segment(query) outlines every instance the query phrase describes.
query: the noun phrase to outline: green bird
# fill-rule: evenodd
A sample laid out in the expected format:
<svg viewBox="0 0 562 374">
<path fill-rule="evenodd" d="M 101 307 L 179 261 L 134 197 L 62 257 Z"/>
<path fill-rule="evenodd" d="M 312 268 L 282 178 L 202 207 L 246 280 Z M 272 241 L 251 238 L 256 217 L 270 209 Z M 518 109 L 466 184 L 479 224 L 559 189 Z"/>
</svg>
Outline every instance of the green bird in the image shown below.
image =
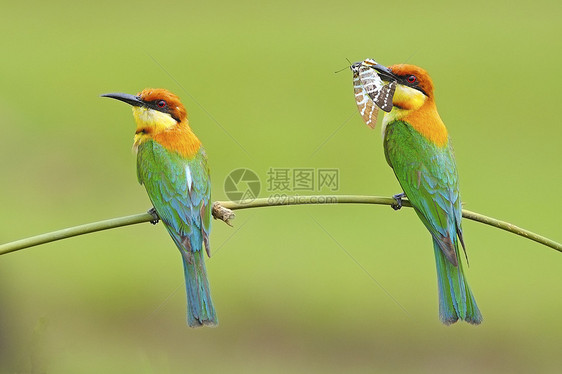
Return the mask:
<svg viewBox="0 0 562 374">
<path fill-rule="evenodd" d="M 419 217 L 432 236 L 437 272 L 439 296 L 439 312 L 441 321 L 447 325 L 454 323 L 460 319 L 472 324 L 480 324 L 482 317 L 464 274 L 459 248 L 459 242 L 466 254 L 461 221 L 462 217 L 462 210 L 457 169 L 447 130 L 438 113 L 434 99 L 433 83 L 428 73 L 418 66 L 403 64 L 387 67 L 376 64 L 371 66 L 385 83 L 392 83 L 396 86 L 392 101 L 392 108 L 383 116 L 382 131 L 385 157 L 395 174 L 404 192 L 395 196 L 397 200 L 396 209 L 400 207 L 400 198 L 405 194 Z"/>
<path fill-rule="evenodd" d="M 110 93 L 102 96 L 116 99 L 132 105 L 133 113 L 137 126 L 134 138 L 134 148 L 137 154 L 137 174 L 139 182 L 144 185 L 155 210 L 181 253 L 183 262 L 187 297 L 187 322 L 190 327 L 215 326 L 218 322 L 211 298 L 202 248 L 210 256 L 209 236 L 211 223 L 211 192 L 210 173 L 207 164 L 207 157 L 201 143 L 189 126 L 186 110 L 177 96 L 164 89 L 146 89 L 135 96 L 121 93 Z"/>
</svg>

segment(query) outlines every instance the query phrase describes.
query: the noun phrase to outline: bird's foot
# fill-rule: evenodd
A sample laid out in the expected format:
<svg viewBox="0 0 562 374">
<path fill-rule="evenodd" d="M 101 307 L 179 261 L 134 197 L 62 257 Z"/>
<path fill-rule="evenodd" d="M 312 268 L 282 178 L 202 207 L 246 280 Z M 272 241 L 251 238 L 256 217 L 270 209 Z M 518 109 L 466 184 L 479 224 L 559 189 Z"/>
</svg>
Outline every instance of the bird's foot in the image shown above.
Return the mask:
<svg viewBox="0 0 562 374">
<path fill-rule="evenodd" d="M 154 207 L 147 211 L 148 214 L 152 215 L 153 219 L 153 220 L 150 221 L 151 224 L 155 225 L 159 222 L 160 218 L 157 213 Z"/>
<path fill-rule="evenodd" d="M 405 197 L 405 193 L 400 193 L 392 196 L 395 201 L 395 203 L 391 204 L 391 206 L 394 210 L 398 210 L 402 208 L 402 198 Z"/>
</svg>

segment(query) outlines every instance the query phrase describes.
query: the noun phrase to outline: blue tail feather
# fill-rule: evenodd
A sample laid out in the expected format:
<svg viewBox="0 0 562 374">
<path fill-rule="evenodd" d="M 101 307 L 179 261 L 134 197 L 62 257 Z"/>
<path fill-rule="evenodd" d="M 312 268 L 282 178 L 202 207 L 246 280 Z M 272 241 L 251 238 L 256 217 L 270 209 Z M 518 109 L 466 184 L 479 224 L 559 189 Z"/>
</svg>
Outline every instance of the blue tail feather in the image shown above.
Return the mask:
<svg viewBox="0 0 562 374">
<path fill-rule="evenodd" d="M 210 293 L 210 289 L 207 277 L 206 268 L 204 259 L 203 238 L 194 231 L 189 239 L 178 234 L 168 226 L 166 227 L 179 250 L 183 261 L 187 300 L 187 322 L 190 327 L 195 327 L 208 326 L 213 327 L 219 324 L 212 301 Z M 185 244 L 185 239 L 189 240 L 189 245 Z"/>
<path fill-rule="evenodd" d="M 482 317 L 463 272 L 461 260 L 458 256 L 458 242 L 454 243 L 458 261 L 458 266 L 454 266 L 450 261 L 448 261 L 436 241 L 433 241 L 436 260 L 439 296 L 439 312 L 441 321 L 447 325 L 454 323 L 460 319 L 473 324 L 478 324 L 482 322 Z"/>
<path fill-rule="evenodd" d="M 182 256 L 185 277 L 188 309 L 187 312 L 187 322 L 190 327 L 211 326 L 216 326 L 218 322 L 213 304 L 211 299 L 209 283 L 207 279 L 206 270 L 204 259 L 204 251 L 200 250 L 191 253 L 188 260 L 187 256 Z"/>
</svg>

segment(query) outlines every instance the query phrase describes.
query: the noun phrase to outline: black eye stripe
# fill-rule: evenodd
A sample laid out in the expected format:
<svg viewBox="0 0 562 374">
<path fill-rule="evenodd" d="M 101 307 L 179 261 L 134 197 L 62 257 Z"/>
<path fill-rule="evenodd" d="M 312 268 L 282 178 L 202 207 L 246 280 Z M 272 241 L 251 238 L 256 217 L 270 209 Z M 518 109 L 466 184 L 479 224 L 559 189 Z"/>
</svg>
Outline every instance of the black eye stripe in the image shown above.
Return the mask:
<svg viewBox="0 0 562 374">
<path fill-rule="evenodd" d="M 402 76 L 401 79 L 404 85 L 405 84 L 411 86 L 415 86 L 419 84 L 419 81 L 415 75 L 405 75 L 407 76 Z"/>
<path fill-rule="evenodd" d="M 146 107 L 163 113 L 169 113 L 172 118 L 178 122 L 180 122 L 180 119 L 175 115 L 175 111 L 169 107 L 167 101 L 159 99 L 155 100 L 149 101 L 144 102 Z"/>
<path fill-rule="evenodd" d="M 168 106 L 166 101 L 164 100 L 159 100 L 154 100 L 146 102 L 145 102 L 147 106 L 153 109 L 163 112 L 168 112 Z"/>
<path fill-rule="evenodd" d="M 420 88 L 420 82 L 418 78 L 414 75 L 409 74 L 404 76 L 399 76 L 399 80 L 401 84 L 414 88 L 421 92 L 425 95 L 427 96 L 427 94 L 421 86 Z M 413 76 L 414 80 L 412 81 L 410 80 Z"/>
<path fill-rule="evenodd" d="M 409 75 L 405 76 L 401 76 L 400 79 L 401 83 L 408 86 L 413 87 L 418 86 L 420 82 L 419 81 L 414 75 Z"/>
</svg>

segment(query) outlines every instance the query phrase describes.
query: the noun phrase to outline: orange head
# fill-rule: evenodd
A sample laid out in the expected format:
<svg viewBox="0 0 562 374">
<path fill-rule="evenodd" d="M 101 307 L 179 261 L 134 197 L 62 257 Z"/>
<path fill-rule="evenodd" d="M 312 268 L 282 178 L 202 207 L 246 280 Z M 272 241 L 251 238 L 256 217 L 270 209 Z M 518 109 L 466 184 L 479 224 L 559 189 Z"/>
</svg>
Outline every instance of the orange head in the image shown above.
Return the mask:
<svg viewBox="0 0 562 374">
<path fill-rule="evenodd" d="M 136 96 L 123 93 L 112 93 L 100 95 L 103 97 L 113 98 L 127 103 L 131 105 L 135 108 L 140 108 L 146 112 L 150 112 L 153 116 L 159 114 L 154 112 L 160 112 L 174 120 L 177 123 L 185 121 L 187 118 L 187 113 L 185 108 L 176 95 L 164 89 L 155 89 L 147 88 L 137 94 Z"/>
<path fill-rule="evenodd" d="M 423 69 L 414 65 L 402 64 L 394 65 L 387 67 L 377 64 L 372 67 L 384 81 L 394 81 L 397 87 L 394 95 L 393 102 L 394 106 L 397 106 L 402 109 L 418 109 L 428 99 L 433 101 L 433 83 L 428 73 Z"/>
<path fill-rule="evenodd" d="M 433 89 L 434 89 L 432 80 L 427 72 L 423 69 L 415 65 L 401 64 L 389 66 L 389 70 L 394 74 L 398 81 L 398 83 L 418 90 L 428 97 L 433 99 Z"/>
<path fill-rule="evenodd" d="M 187 118 L 187 113 L 185 108 L 181 102 L 178 96 L 164 89 L 155 89 L 147 88 L 137 94 L 138 99 L 143 102 L 145 106 L 149 107 L 160 112 L 169 114 L 172 118 L 178 122 L 184 122 Z"/>
<path fill-rule="evenodd" d="M 133 106 L 133 113 L 137 126 L 134 142 L 136 148 L 141 144 L 148 140 L 155 140 L 168 149 L 173 150 L 187 157 L 191 156 L 199 150 L 200 142 L 190 129 L 187 118 L 187 113 L 185 108 L 176 95 L 164 89 L 157 89 L 147 88 L 135 95 L 120 93 L 115 93 L 105 94 L 101 96 L 117 99 Z"/>
<path fill-rule="evenodd" d="M 429 140 L 443 147 L 448 141 L 448 133 L 437 111 L 434 99 L 434 88 L 432 80 L 427 72 L 423 69 L 414 65 L 402 64 L 386 67 L 377 64 L 373 67 L 384 81 L 396 81 L 396 89 L 392 100 L 393 108 L 389 113 L 385 113 L 383 121 L 383 136 L 387 124 L 397 121 L 404 121 L 408 123 Z"/>
</svg>

